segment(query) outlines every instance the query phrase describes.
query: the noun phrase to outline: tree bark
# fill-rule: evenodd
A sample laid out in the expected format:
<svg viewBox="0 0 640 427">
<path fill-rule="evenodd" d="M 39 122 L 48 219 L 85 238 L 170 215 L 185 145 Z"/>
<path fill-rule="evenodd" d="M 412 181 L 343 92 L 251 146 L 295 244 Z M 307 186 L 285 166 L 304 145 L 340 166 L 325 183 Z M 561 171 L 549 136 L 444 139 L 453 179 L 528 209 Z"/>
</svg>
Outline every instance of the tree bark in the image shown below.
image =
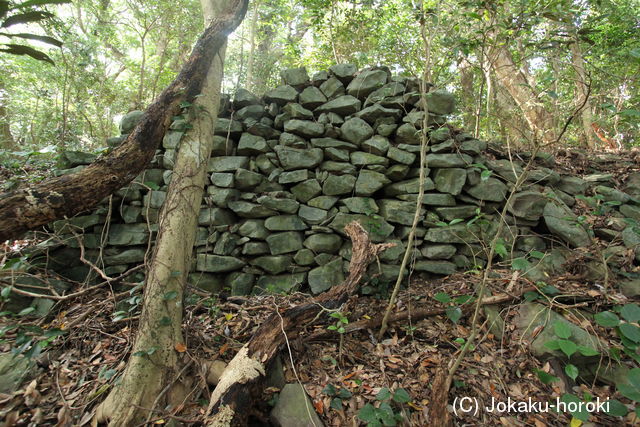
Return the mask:
<svg viewBox="0 0 640 427">
<path fill-rule="evenodd" d="M 214 58 L 226 41 L 226 37 L 239 23 L 246 12 L 247 0 L 230 0 L 228 11 L 211 22 L 196 44 L 188 61 L 176 78 L 147 109 L 139 124 L 123 143 L 109 154 L 100 158 L 80 172 L 51 179 L 33 186 L 0 195 L 0 242 L 21 236 L 25 232 L 47 224 L 54 220 L 71 216 L 94 207 L 106 197 L 130 182 L 143 170 L 147 167 L 171 122 L 173 116 L 180 112 L 180 103 L 186 100 L 190 102 L 201 92 L 202 84 Z"/>
<path fill-rule="evenodd" d="M 212 394 L 208 411 L 211 415 L 206 424 L 214 426 L 235 426 L 246 425 L 252 390 L 265 376 L 266 368 L 277 355 L 286 338 L 290 340 L 295 338 L 304 324 L 313 320 L 321 311 L 338 309 L 356 291 L 366 271 L 368 264 L 381 252 L 395 244 L 372 244 L 367 234 L 359 223 L 353 222 L 345 226 L 345 232 L 353 241 L 353 254 L 351 260 L 349 277 L 341 284 L 334 287 L 308 302 L 271 315 L 259 328 L 247 344 L 242 347 L 226 368 Z"/>
<path fill-rule="evenodd" d="M 185 385 L 179 377 L 183 363 L 179 354 L 186 350 L 181 329 L 182 321 L 183 294 L 190 268 L 194 242 L 213 138 L 213 130 L 218 111 L 223 70 L 225 45 L 223 43 L 214 58 L 202 89 L 202 96 L 194 100 L 192 129 L 187 132 L 181 141 L 166 199 L 161 212 L 155 249 L 146 278 L 143 306 L 137 335 L 128 364 L 119 383 L 100 406 L 96 416 L 99 421 L 109 420 L 109 426 L 137 425 L 142 422 L 148 423 L 155 408 L 177 407 L 185 397 Z M 218 0 L 201 0 L 207 24 L 215 16 L 221 16 Z M 234 10 L 245 10 L 247 1 L 234 6 Z"/>
<path fill-rule="evenodd" d="M 527 77 L 516 65 L 510 52 L 506 44 L 497 41 L 496 44 L 489 52 L 489 60 L 496 76 L 500 82 L 507 90 L 514 100 L 522 112 L 525 119 L 535 138 L 545 144 L 549 144 L 555 142 L 557 138 L 553 123 L 553 115 L 546 111 L 536 92 L 533 87 L 529 85 Z"/>
<path fill-rule="evenodd" d="M 0 81 L 0 148 L 9 150 L 13 150 L 17 149 L 17 144 L 16 146 L 15 140 L 10 130 L 9 116 L 4 100 L 4 96 L 3 92 L 5 92 L 4 85 L 2 81 Z"/>
<path fill-rule="evenodd" d="M 589 95 L 589 89 L 587 81 L 588 77 L 585 68 L 585 63 L 583 55 L 577 40 L 571 44 L 571 59 L 573 67 L 576 73 L 576 97 L 575 102 L 577 107 L 582 106 L 581 117 L 584 136 L 584 144 L 586 148 L 595 149 L 595 140 L 593 136 L 592 125 L 593 121 L 592 116 L 591 105 L 588 99 Z"/>
</svg>

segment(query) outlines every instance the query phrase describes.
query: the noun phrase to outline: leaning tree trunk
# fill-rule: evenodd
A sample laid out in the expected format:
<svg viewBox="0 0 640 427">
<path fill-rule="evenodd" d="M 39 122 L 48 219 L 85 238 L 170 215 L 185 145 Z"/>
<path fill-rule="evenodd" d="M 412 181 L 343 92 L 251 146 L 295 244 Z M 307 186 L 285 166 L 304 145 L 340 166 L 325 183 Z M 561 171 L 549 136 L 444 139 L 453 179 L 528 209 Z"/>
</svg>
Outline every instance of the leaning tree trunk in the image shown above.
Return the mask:
<svg viewBox="0 0 640 427">
<path fill-rule="evenodd" d="M 191 128 L 181 140 L 166 199 L 160 217 L 155 250 L 146 277 L 143 306 L 137 336 L 129 361 L 121 379 L 98 409 L 96 416 L 99 421 L 109 420 L 109 425 L 116 426 L 137 425 L 150 422 L 154 409 L 176 408 L 185 398 L 185 384 L 180 377 L 183 361 L 180 355 L 186 349 L 181 331 L 183 304 L 183 293 L 190 268 L 197 224 L 212 144 L 214 123 L 217 117 L 223 68 L 225 44 L 223 43 L 212 62 L 202 89 L 202 96 L 197 98 L 192 107 L 194 116 Z M 201 0 L 206 22 L 210 22 L 214 16 L 226 16 L 221 14 L 216 0 Z M 239 23 L 244 15 L 248 0 L 231 3 L 235 23 Z"/>
<path fill-rule="evenodd" d="M 555 142 L 557 138 L 553 123 L 553 115 L 546 111 L 534 88 L 530 86 L 527 77 L 516 65 L 511 54 L 508 49 L 507 45 L 503 43 L 497 42 L 496 46 L 492 48 L 489 54 L 489 61 L 494 72 L 499 81 L 507 90 L 521 110 L 526 121 L 534 136 L 546 145 Z"/>
<path fill-rule="evenodd" d="M 33 186 L 0 195 L 0 242 L 21 236 L 25 232 L 47 224 L 57 219 L 71 216 L 94 207 L 106 197 L 131 181 L 147 167 L 171 122 L 173 116 L 178 115 L 182 101 L 193 102 L 196 96 L 200 94 L 204 80 L 210 69 L 212 61 L 226 41 L 227 35 L 237 27 L 247 9 L 247 0 L 230 0 L 228 12 L 213 19 L 196 44 L 189 59 L 176 78 L 147 109 L 139 124 L 123 143 L 109 154 L 98 159 L 80 172 L 51 179 Z"/>
</svg>

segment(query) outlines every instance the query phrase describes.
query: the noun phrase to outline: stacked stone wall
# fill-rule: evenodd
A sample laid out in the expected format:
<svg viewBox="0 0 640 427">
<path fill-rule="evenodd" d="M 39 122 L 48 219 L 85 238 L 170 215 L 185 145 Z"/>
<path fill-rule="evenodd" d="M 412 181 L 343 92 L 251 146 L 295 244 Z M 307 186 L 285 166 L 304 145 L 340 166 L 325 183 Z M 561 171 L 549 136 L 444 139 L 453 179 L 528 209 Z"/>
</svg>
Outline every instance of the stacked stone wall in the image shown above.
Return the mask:
<svg viewBox="0 0 640 427">
<path fill-rule="evenodd" d="M 199 215 L 194 261 L 188 281 L 212 292 L 228 286 L 234 294 L 307 290 L 317 294 L 344 280 L 350 257 L 350 244 L 342 228 L 353 219 L 359 221 L 375 241 L 395 242 L 398 246 L 385 252 L 369 271 L 377 284 L 395 280 L 415 212 L 419 186 L 421 138 L 425 115 L 417 80 L 394 76 L 384 67 L 356 71 L 353 66 L 341 64 L 309 77 L 303 68 L 283 71 L 283 84 L 260 98 L 241 88 L 232 99 L 224 98 L 216 125 L 212 156 L 208 166 L 209 178 Z M 631 176 L 624 191 L 616 189 L 610 174 L 591 174 L 583 178 L 555 173 L 553 156 L 540 154 L 528 179 L 509 204 L 506 219 L 497 216 L 523 167 L 521 161 L 510 161 L 485 143 L 445 124 L 447 116 L 454 112 L 454 96 L 439 89 L 426 94 L 428 152 L 424 196 L 411 263 L 412 271 L 443 275 L 485 264 L 487 242 L 494 237 L 499 220 L 507 221 L 501 242 L 509 253 L 505 258 L 522 257 L 534 264 L 545 262 L 529 255 L 550 249 L 554 244 L 571 247 L 588 246 L 593 236 L 572 210 L 576 195 L 589 194 L 613 209 L 620 220 L 597 231 L 597 237 L 621 241 L 620 248 L 635 250 L 635 263 L 640 259 L 639 236 L 629 224 L 640 219 L 640 174 Z M 79 260 L 78 238 L 83 242 L 88 257 L 98 263 L 108 275 L 117 275 L 144 261 L 155 232 L 177 150 L 189 120 L 177 118 L 150 168 L 93 213 L 53 224 L 64 247 L 52 248 L 49 266 L 75 281 L 91 280 L 91 270 Z M 66 173 L 91 161 L 91 157 L 78 152 L 66 154 Z M 140 113 L 128 114 L 121 126 L 122 135 L 109 141 L 118 144 L 131 130 Z"/>
</svg>

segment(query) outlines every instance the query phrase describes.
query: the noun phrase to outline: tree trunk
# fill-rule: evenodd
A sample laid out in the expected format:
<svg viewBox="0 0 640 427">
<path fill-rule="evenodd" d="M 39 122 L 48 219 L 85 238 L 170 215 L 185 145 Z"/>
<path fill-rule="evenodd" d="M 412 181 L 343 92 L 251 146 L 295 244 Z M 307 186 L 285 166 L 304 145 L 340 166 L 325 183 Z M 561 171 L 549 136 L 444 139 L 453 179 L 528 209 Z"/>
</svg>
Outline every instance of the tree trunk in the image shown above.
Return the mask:
<svg viewBox="0 0 640 427">
<path fill-rule="evenodd" d="M 147 167 L 171 122 L 173 116 L 179 114 L 181 102 L 186 100 L 192 102 L 201 92 L 202 85 L 214 57 L 225 43 L 227 35 L 239 24 L 247 9 L 247 0 L 229 0 L 229 8 L 227 13 L 214 19 L 198 41 L 189 59 L 177 77 L 147 109 L 139 124 L 123 144 L 78 173 L 54 178 L 33 186 L 0 195 L 0 242 L 13 238 L 17 238 L 25 232 L 47 224 L 54 220 L 71 216 L 94 207 L 106 197 L 130 182 L 143 170 Z"/>
<path fill-rule="evenodd" d="M 8 112 L 6 108 L 5 101 L 5 93 L 4 85 L 2 81 L 0 81 L 0 148 L 8 150 L 16 150 L 17 146 L 14 138 L 10 130 L 10 125 Z"/>
<path fill-rule="evenodd" d="M 525 119 L 535 138 L 546 144 L 555 142 L 557 138 L 553 123 L 553 115 L 546 111 L 543 105 L 533 87 L 529 85 L 528 79 L 520 69 L 516 66 L 512 56 L 508 49 L 507 45 L 496 41 L 496 46 L 493 47 L 489 53 L 489 60 L 496 76 L 500 82 L 507 90 L 514 100 L 524 115 Z"/>
<path fill-rule="evenodd" d="M 359 223 L 353 222 L 345 226 L 344 232 L 352 239 L 353 249 L 348 278 L 341 284 L 334 287 L 308 302 L 288 309 L 281 313 L 275 313 L 262 323 L 249 342 L 238 351 L 223 373 L 211 397 L 208 411 L 210 415 L 207 425 L 219 427 L 224 426 L 247 426 L 247 417 L 250 409 L 252 389 L 262 380 L 266 373 L 266 369 L 277 355 L 286 338 L 290 340 L 295 338 L 304 324 L 314 320 L 321 311 L 338 309 L 357 289 L 366 271 L 368 264 L 382 251 L 395 245 L 391 243 L 379 244 L 372 244 L 367 234 Z"/>
<path fill-rule="evenodd" d="M 256 0 L 254 3 L 253 8 L 250 27 L 250 49 L 248 59 L 245 88 L 246 90 L 251 91 L 253 90 L 253 76 L 255 60 L 255 50 L 256 44 L 255 42 L 257 27 L 259 1 Z"/>
<path fill-rule="evenodd" d="M 573 42 L 575 43 L 571 43 L 571 58 L 574 69 L 576 73 L 576 97 L 575 102 L 577 107 L 583 106 L 581 113 L 582 125 L 585 139 L 584 141 L 586 148 L 593 149 L 595 146 L 595 141 L 592 130 L 592 114 L 590 102 L 587 98 L 589 97 L 589 89 L 587 81 L 587 74 L 585 68 L 585 62 L 578 41 Z"/>
<path fill-rule="evenodd" d="M 202 96 L 195 99 L 193 107 L 193 128 L 182 137 L 166 199 L 161 212 L 155 250 L 147 274 L 144 295 L 144 302 L 137 335 L 128 364 L 119 383 L 100 406 L 97 415 L 99 421 L 109 420 L 111 426 L 136 425 L 142 422 L 148 423 L 155 409 L 174 408 L 184 401 L 186 387 L 179 376 L 183 361 L 179 354 L 185 351 L 184 342 L 181 330 L 183 293 L 190 268 L 198 216 L 200 209 L 213 137 L 213 129 L 218 110 L 223 69 L 225 44 L 223 44 L 214 58 L 202 89 Z M 201 0 L 206 23 L 210 22 L 214 16 L 221 16 L 218 0 Z"/>
</svg>

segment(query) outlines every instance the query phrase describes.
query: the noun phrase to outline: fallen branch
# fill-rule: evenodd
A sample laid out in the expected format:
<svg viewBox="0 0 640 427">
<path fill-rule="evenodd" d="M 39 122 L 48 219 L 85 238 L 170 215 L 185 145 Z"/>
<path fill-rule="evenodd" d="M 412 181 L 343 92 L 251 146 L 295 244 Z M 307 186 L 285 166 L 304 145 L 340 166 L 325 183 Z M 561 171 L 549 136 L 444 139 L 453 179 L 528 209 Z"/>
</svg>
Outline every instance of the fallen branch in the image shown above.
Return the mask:
<svg viewBox="0 0 640 427">
<path fill-rule="evenodd" d="M 346 302 L 349 296 L 356 291 L 366 271 L 368 265 L 379 253 L 395 244 L 372 244 L 366 232 L 359 223 L 353 222 L 345 226 L 344 232 L 351 238 L 353 245 L 349 275 L 345 281 L 307 302 L 272 315 L 262 324 L 251 339 L 235 356 L 223 373 L 217 386 L 212 394 L 208 411 L 210 415 L 207 424 L 218 426 L 246 425 L 249 406 L 253 389 L 257 387 L 266 373 L 266 369 L 278 354 L 286 338 L 291 339 L 296 337 L 304 324 L 313 320 L 321 311 L 336 309 Z"/>
<path fill-rule="evenodd" d="M 407 320 L 409 317 L 414 321 L 420 320 L 429 317 L 445 314 L 447 308 L 440 308 L 436 309 L 421 309 L 410 311 L 406 311 L 392 315 L 388 319 L 390 323 Z M 536 286 L 529 286 L 521 290 L 515 294 L 509 294 L 505 293 L 485 298 L 480 302 L 480 306 L 499 304 L 515 300 L 520 299 L 524 293 L 537 290 Z M 345 333 L 355 332 L 360 330 L 375 329 L 381 325 L 384 316 L 380 315 L 374 318 L 351 323 L 344 325 Z M 335 336 L 335 332 L 323 329 L 313 333 L 303 340 L 306 342 L 325 339 L 332 336 Z M 464 307 L 462 312 L 469 312 L 473 310 L 474 305 L 469 305 Z"/>
</svg>

